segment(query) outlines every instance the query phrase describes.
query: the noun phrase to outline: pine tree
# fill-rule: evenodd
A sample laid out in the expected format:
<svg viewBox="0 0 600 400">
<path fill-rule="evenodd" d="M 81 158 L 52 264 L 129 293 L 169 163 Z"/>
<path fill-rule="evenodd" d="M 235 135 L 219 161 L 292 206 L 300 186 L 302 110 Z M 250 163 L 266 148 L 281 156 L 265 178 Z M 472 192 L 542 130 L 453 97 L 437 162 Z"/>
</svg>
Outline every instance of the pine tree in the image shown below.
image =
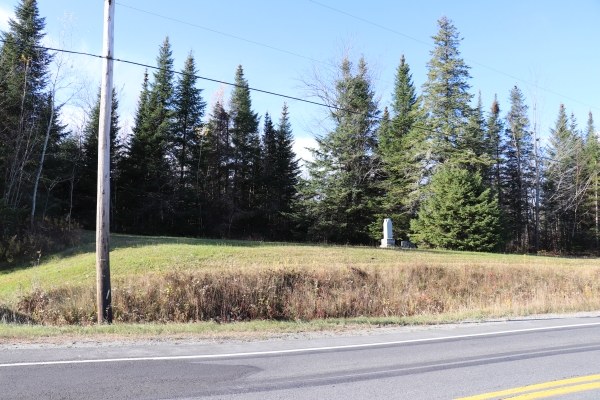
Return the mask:
<svg viewBox="0 0 600 400">
<path fill-rule="evenodd" d="M 588 238 L 587 248 L 593 249 L 596 251 L 600 250 L 600 212 L 598 199 L 599 195 L 600 146 L 598 134 L 596 131 L 592 113 L 589 112 L 585 133 L 585 154 L 586 164 L 585 173 L 589 178 L 589 186 L 585 196 L 585 208 L 584 212 L 585 216 L 584 223 Z"/>
<path fill-rule="evenodd" d="M 515 86 L 510 93 L 511 108 L 506 118 L 507 120 L 505 162 L 503 174 L 503 184 L 505 188 L 503 195 L 503 203 L 506 219 L 508 232 L 512 240 L 509 244 L 511 250 L 524 251 L 529 251 L 529 247 L 534 243 L 533 238 L 535 233 L 531 194 L 534 187 L 533 154 L 533 142 L 527 114 L 528 110 L 524 97 L 519 88 Z"/>
<path fill-rule="evenodd" d="M 547 217 L 547 232 L 549 245 L 558 251 L 572 251 L 576 232 L 576 225 L 577 209 L 583 198 L 584 191 L 581 185 L 586 183 L 581 178 L 581 173 L 584 163 L 582 159 L 583 152 L 583 142 L 574 125 L 573 120 L 569 120 L 564 105 L 561 104 L 555 126 L 551 129 L 548 150 L 548 160 L 546 170 L 545 191 L 545 209 Z"/>
<path fill-rule="evenodd" d="M 179 185 L 184 186 L 193 176 L 193 162 L 195 150 L 199 146 L 197 132 L 202 126 L 202 120 L 206 105 L 202 98 L 202 90 L 196 87 L 197 82 L 194 56 L 190 53 L 187 58 L 181 76 L 178 81 L 175 90 L 173 105 L 174 111 L 173 136 L 173 158 L 177 160 L 179 173 Z"/>
<path fill-rule="evenodd" d="M 503 167 L 503 155 L 505 152 L 504 131 L 505 129 L 503 121 L 500 115 L 500 108 L 496 94 L 487 118 L 488 140 L 488 147 L 493 164 L 489 168 L 487 176 L 484 176 L 484 182 L 493 188 L 494 193 L 498 196 L 499 204 L 503 204 L 502 195 L 502 182 L 501 178 Z"/>
<path fill-rule="evenodd" d="M 464 169 L 450 167 L 440 170 L 432 176 L 430 185 L 428 187 L 429 195 L 423 203 L 419 213 L 419 218 L 411 223 L 412 230 L 416 233 L 415 240 L 435 248 L 468 251 L 493 251 L 500 242 L 500 211 L 498 207 L 497 199 L 483 183 L 479 172 L 472 173 Z"/>
<path fill-rule="evenodd" d="M 277 162 L 277 133 L 270 116 L 267 111 L 264 118 L 264 125 L 261 143 L 262 147 L 262 179 L 266 185 L 271 185 L 276 176 L 275 170 Z M 268 199 L 272 194 L 272 190 L 269 188 L 267 196 Z"/>
<path fill-rule="evenodd" d="M 154 73 L 153 81 L 150 85 L 145 77 L 139 104 L 135 119 L 136 123 L 128 150 L 122 166 L 122 177 L 120 185 L 125 209 L 121 212 L 127 215 L 126 228 L 134 232 L 155 233 L 167 233 L 180 230 L 173 225 L 173 169 L 168 156 L 173 147 L 173 124 L 174 120 L 173 101 L 174 92 L 173 77 L 173 59 L 169 40 L 167 37 L 160 48 L 157 63 L 159 70 Z"/>
<path fill-rule="evenodd" d="M 233 169 L 232 160 L 233 150 L 230 130 L 232 118 L 219 99 L 214 105 L 209 117 L 206 134 L 201 149 L 201 162 L 202 180 L 198 179 L 198 189 L 197 195 L 199 202 L 203 204 L 202 225 L 209 236 L 232 237 L 231 231 L 233 220 L 233 194 L 230 176 Z"/>
<path fill-rule="evenodd" d="M 206 105 L 202 98 L 202 90 L 196 87 L 197 82 L 195 60 L 191 52 L 187 58 L 180 76 L 175 87 L 172 104 L 173 116 L 170 140 L 168 147 L 169 157 L 172 167 L 172 185 L 175 189 L 174 197 L 172 201 L 174 205 L 173 224 L 177 229 L 174 233 L 189 235 L 198 235 L 202 229 L 200 216 L 201 208 L 198 196 L 201 158 L 201 153 L 203 125 L 202 120 Z"/>
<path fill-rule="evenodd" d="M 2 109 L 0 116 L 0 171 L 4 172 L 0 184 L 0 189 L 5 206 L 12 208 L 20 208 L 28 206 L 27 199 L 31 197 L 31 180 L 39 162 L 39 155 L 48 123 L 49 96 L 45 91 L 47 87 L 48 69 L 53 57 L 47 50 L 40 48 L 43 44 L 45 21 L 39 14 L 38 4 L 36 0 L 21 0 L 15 8 L 15 19 L 9 19 L 9 30 L 0 35 L 3 41 L 0 53 L 0 102 Z M 54 141 L 57 135 L 53 135 Z"/>
<path fill-rule="evenodd" d="M 260 218 L 264 220 L 262 234 L 274 238 L 275 236 L 271 231 L 275 224 L 277 210 L 276 175 L 277 153 L 276 130 L 270 116 L 267 112 L 264 118 L 261 142 L 261 153 L 262 157 L 260 179 L 260 188 L 257 194 L 260 198 L 261 214 Z"/>
<path fill-rule="evenodd" d="M 276 129 L 272 125 L 269 117 L 269 123 L 265 115 L 265 126 L 263 139 L 264 187 L 266 188 L 264 202 L 268 210 L 266 216 L 269 228 L 269 236 L 273 239 L 283 240 L 291 238 L 291 226 L 293 207 L 296 196 L 296 187 L 298 183 L 299 166 L 293 148 L 293 137 L 287 104 L 284 104 L 280 120 Z"/>
<path fill-rule="evenodd" d="M 287 213 L 291 211 L 292 203 L 296 196 L 296 187 L 298 182 L 299 168 L 297 157 L 293 149 L 294 143 L 293 134 L 289 114 L 288 106 L 284 103 L 280 119 L 277 127 L 276 136 L 276 146 L 277 152 L 275 174 L 277 178 L 278 207 L 280 212 Z"/>
<path fill-rule="evenodd" d="M 342 243 L 367 243 L 373 240 L 369 227 L 377 221 L 375 200 L 380 196 L 376 173 L 379 169 L 379 162 L 376 156 L 379 112 L 368 74 L 367 63 L 361 58 L 355 67 L 346 57 L 340 65 L 340 78 L 334 82 L 335 88 L 333 103 L 337 107 L 330 110 L 330 118 L 335 128 L 317 139 L 318 148 L 312 151 L 314 160 L 306 163 L 309 179 L 301 183 L 303 212 L 310 218 L 309 236 L 313 240 L 320 240 Z"/>
<path fill-rule="evenodd" d="M 418 101 L 409 65 L 408 65 L 403 54 L 396 72 L 394 91 L 392 97 L 392 103 L 393 117 L 392 124 L 394 136 L 400 138 L 408 135 L 413 125 L 416 121 L 418 116 L 416 115 L 415 110 Z"/>
<path fill-rule="evenodd" d="M 382 185 L 383 194 L 381 198 L 380 212 L 379 217 L 372 227 L 373 233 L 379 235 L 381 230 L 380 223 L 383 218 L 392 218 L 394 229 L 398 238 L 407 237 L 410 226 L 409 222 L 416 212 L 416 198 L 415 194 L 418 188 L 423 168 L 421 157 L 427 132 L 417 126 L 424 123 L 409 67 L 402 55 L 396 75 L 392 107 L 393 115 L 391 119 L 387 108 L 385 108 L 378 136 L 379 143 L 378 150 L 381 155 L 383 180 Z M 417 127 L 413 128 L 416 122 Z"/>
<path fill-rule="evenodd" d="M 233 146 L 233 195 L 234 207 L 233 224 L 237 230 L 237 234 L 246 237 L 255 235 L 258 225 L 255 219 L 260 209 L 258 196 L 256 196 L 260 177 L 260 166 L 261 162 L 259 128 L 259 117 L 252 109 L 250 94 L 247 81 L 244 76 L 241 64 L 237 70 L 235 80 L 236 85 L 231 98 L 231 117 L 232 121 L 231 134 L 231 139 Z"/>
<path fill-rule="evenodd" d="M 468 92 L 470 88 L 468 81 L 470 77 L 469 68 L 460 56 L 459 45 L 461 40 L 458 32 L 451 20 L 444 16 L 438 21 L 439 30 L 437 35 L 433 36 L 435 48 L 430 52 L 432 57 L 427 66 L 429 70 L 427 82 L 423 86 L 424 107 L 427 114 L 429 128 L 434 131 L 430 139 L 431 151 L 435 161 L 439 164 L 449 163 L 457 165 L 463 165 L 473 168 L 480 162 L 477 157 L 478 143 L 473 143 L 468 131 L 469 119 L 472 113 L 470 102 L 473 96 Z"/>
</svg>

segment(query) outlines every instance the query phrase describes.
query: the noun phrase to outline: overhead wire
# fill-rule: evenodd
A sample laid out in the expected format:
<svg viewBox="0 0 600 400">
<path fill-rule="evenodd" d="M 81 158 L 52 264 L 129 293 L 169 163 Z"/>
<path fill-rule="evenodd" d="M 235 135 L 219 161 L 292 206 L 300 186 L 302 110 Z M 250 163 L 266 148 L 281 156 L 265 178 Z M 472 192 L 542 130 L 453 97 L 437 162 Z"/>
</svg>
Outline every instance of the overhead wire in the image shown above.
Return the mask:
<svg viewBox="0 0 600 400">
<path fill-rule="evenodd" d="M 143 13 L 164 19 L 179 23 L 197 28 L 214 33 L 232 38 L 281 52 L 315 62 L 331 65 L 329 63 L 306 56 L 283 49 L 234 35 L 223 32 L 185 21 L 149 11 L 128 5 L 121 2 L 116 2 L 117 5 Z"/>
<path fill-rule="evenodd" d="M 325 61 L 320 60 L 300 54 L 280 48 L 259 42 L 238 36 L 227 33 L 186 21 L 171 17 L 128 5 L 118 1 L 119 6 L 157 17 L 193 27 L 228 37 L 263 47 L 290 55 L 311 61 L 317 63 L 333 67 L 337 67 L 335 64 Z M 392 83 L 378 78 L 373 78 L 384 83 L 390 84 Z"/>
<path fill-rule="evenodd" d="M 527 81 L 492 67 L 485 65 L 475 60 L 464 57 L 465 60 L 482 67 L 511 78 L 541 90 L 588 107 L 598 110 L 600 110 L 600 108 L 591 105 L 577 100 L 556 92 L 552 90 Z M 314 0 L 307 0 L 312 3 L 350 17 L 380 28 L 430 47 L 436 47 L 431 44 L 415 38 L 390 28 L 341 10 L 324 4 Z"/>
<path fill-rule="evenodd" d="M 250 90 L 256 92 L 275 96 L 301 102 L 324 107 L 354 114 L 362 114 L 359 112 L 350 110 L 331 105 L 284 94 L 257 88 L 247 86 L 207 77 L 194 74 L 190 74 L 180 71 L 167 69 L 134 61 L 99 55 L 85 52 L 61 49 L 44 46 L 26 44 L 26 46 L 33 48 L 59 52 L 76 55 L 79 55 L 102 59 L 110 59 L 116 62 L 139 66 L 154 70 L 162 71 L 184 76 L 190 76 L 198 79 L 226 85 Z M 0 42 L 4 43 L 19 44 L 16 42 L 4 39 L 0 39 Z M 376 119 L 383 120 L 382 118 L 374 117 Z"/>
<path fill-rule="evenodd" d="M 265 94 L 272 95 L 292 100 L 319 106 L 340 111 L 358 115 L 363 113 L 335 106 L 317 102 L 279 93 L 237 84 L 194 74 L 189 74 L 181 71 L 171 70 L 133 61 L 109 57 L 85 52 L 62 49 L 36 45 L 26 44 L 26 46 L 37 49 L 60 52 L 69 54 L 85 56 L 102 59 L 110 59 L 114 61 L 146 68 L 159 71 L 167 72 L 184 76 L 190 76 L 198 79 L 245 89 Z M 432 133 L 438 133 L 437 131 L 423 126 L 414 125 L 410 128 L 413 128 Z M 19 44 L 18 42 L 8 40 L 0 38 L 1 43 Z M 538 156 L 538 158 L 554 162 L 565 163 L 561 161 L 555 160 L 542 156 Z M 383 122 L 384 119 L 380 117 L 374 117 L 372 118 Z"/>
</svg>

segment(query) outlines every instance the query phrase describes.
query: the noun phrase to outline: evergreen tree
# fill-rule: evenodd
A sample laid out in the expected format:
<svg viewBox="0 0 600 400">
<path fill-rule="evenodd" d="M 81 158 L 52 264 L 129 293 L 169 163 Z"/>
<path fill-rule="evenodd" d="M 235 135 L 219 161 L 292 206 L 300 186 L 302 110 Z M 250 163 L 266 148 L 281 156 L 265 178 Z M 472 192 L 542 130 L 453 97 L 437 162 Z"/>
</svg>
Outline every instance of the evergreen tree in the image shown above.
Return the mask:
<svg viewBox="0 0 600 400">
<path fill-rule="evenodd" d="M 160 48 L 157 63 L 159 70 L 154 73 L 153 81 L 150 85 L 145 77 L 139 104 L 135 119 L 136 123 L 128 150 L 123 163 L 121 184 L 120 184 L 124 208 L 123 213 L 128 217 L 125 227 L 133 232 L 156 233 L 167 233 L 180 230 L 173 223 L 172 215 L 174 206 L 173 202 L 172 167 L 168 156 L 171 151 L 173 143 L 173 124 L 174 120 L 173 101 L 174 90 L 173 81 L 173 59 L 169 40 L 167 37 Z"/>
<path fill-rule="evenodd" d="M 418 117 L 415 112 L 418 101 L 409 65 L 406 62 L 403 54 L 396 72 L 394 90 L 392 97 L 392 103 L 393 117 L 392 124 L 394 136 L 399 138 L 407 136 Z"/>
<path fill-rule="evenodd" d="M 503 204 L 502 195 L 502 181 L 501 179 L 503 167 L 503 155 L 506 149 L 505 148 L 504 133 L 505 129 L 503 121 L 500 115 L 500 108 L 496 94 L 487 118 L 488 140 L 488 146 L 493 164 L 489 170 L 487 176 L 484 176 L 484 182 L 493 188 L 499 199 L 499 204 Z"/>
<path fill-rule="evenodd" d="M 178 81 L 175 89 L 173 105 L 174 111 L 173 136 L 173 159 L 177 159 L 179 174 L 179 185 L 184 187 L 194 174 L 194 169 L 193 165 L 195 150 L 199 146 L 197 132 L 201 129 L 203 116 L 206 105 L 202 98 L 202 90 L 196 87 L 197 82 L 194 56 L 190 53 L 187 58 L 181 76 Z"/>
<path fill-rule="evenodd" d="M 407 237 L 409 229 L 409 222 L 416 212 L 416 194 L 424 166 L 421 159 L 427 131 L 419 127 L 413 128 L 415 124 L 419 125 L 423 124 L 422 115 L 409 67 L 403 55 L 396 73 L 392 107 L 393 115 L 391 119 L 386 106 L 378 134 L 379 145 L 378 150 L 381 156 L 382 164 L 382 193 L 379 217 L 372 227 L 373 234 L 380 235 L 380 220 L 387 217 L 392 219 L 396 237 Z"/>
<path fill-rule="evenodd" d="M 599 194 L 600 146 L 598 134 L 596 131 L 592 113 L 589 112 L 585 133 L 585 153 L 586 162 L 585 175 L 589 177 L 589 185 L 585 195 L 584 224 L 584 228 L 587 232 L 587 243 L 586 248 L 595 250 L 596 251 L 600 250 L 600 212 L 598 200 Z"/>
<path fill-rule="evenodd" d="M 277 162 L 277 133 L 270 116 L 267 112 L 264 118 L 264 125 L 261 145 L 262 143 L 262 180 L 264 181 L 264 185 L 271 186 L 276 176 L 276 172 L 275 170 Z M 269 187 L 266 194 L 266 198 L 271 198 L 273 190 Z"/>
<path fill-rule="evenodd" d="M 263 159 L 265 163 L 264 174 L 264 182 L 266 189 L 265 203 L 268 211 L 267 216 L 270 237 L 279 240 L 291 238 L 291 228 L 292 215 L 297 192 L 296 187 L 298 183 L 299 166 L 293 148 L 293 137 L 289 115 L 288 106 L 284 104 L 279 122 L 276 129 L 269 127 L 270 119 L 268 124 L 265 116 L 265 127 L 263 139 Z"/>
<path fill-rule="evenodd" d="M 232 121 L 231 134 L 231 139 L 233 146 L 233 158 L 232 162 L 233 172 L 233 197 L 234 207 L 233 224 L 236 228 L 237 234 L 246 237 L 255 235 L 258 225 L 256 218 L 259 214 L 260 208 L 259 199 L 256 195 L 259 184 L 261 157 L 260 150 L 259 117 L 252 109 L 250 94 L 247 81 L 244 76 L 241 64 L 237 70 L 235 80 L 236 85 L 231 98 L 231 117 Z"/>
<path fill-rule="evenodd" d="M 278 208 L 279 212 L 286 213 L 291 212 L 292 204 L 296 196 L 296 187 L 298 182 L 299 168 L 297 157 L 293 149 L 294 142 L 290 119 L 287 104 L 284 104 L 276 133 L 276 145 L 277 153 L 275 171 L 277 185 L 276 186 L 278 197 Z"/>
<path fill-rule="evenodd" d="M 582 158 L 583 152 L 583 141 L 572 121 L 570 122 L 563 104 L 561 104 L 555 126 L 551 129 L 548 150 L 548 160 L 546 170 L 545 191 L 545 197 L 544 201 L 547 221 L 547 240 L 550 246 L 559 251 L 573 251 L 574 240 L 577 230 L 577 209 L 583 198 L 583 192 L 581 185 L 585 183 L 580 174 L 585 163 Z"/>
<path fill-rule="evenodd" d="M 377 221 L 375 200 L 379 197 L 378 180 L 379 161 L 376 156 L 379 112 L 368 74 L 367 63 L 361 58 L 355 67 L 346 57 L 340 65 L 340 78 L 334 82 L 335 88 L 333 102 L 334 108 L 330 109 L 331 122 L 335 125 L 333 129 L 317 139 L 318 148 L 312 150 L 314 160 L 306 164 L 309 176 L 309 180 L 302 183 L 303 211 L 309 216 L 311 225 L 309 231 L 310 239 L 342 243 L 366 243 L 373 240 L 369 227 Z"/>
<path fill-rule="evenodd" d="M 480 161 L 477 156 L 478 143 L 473 143 L 472 138 L 468 131 L 469 119 L 472 113 L 470 102 L 473 96 L 467 91 L 471 88 L 467 81 L 470 77 L 469 68 L 460 56 L 459 45 L 461 40 L 457 31 L 451 20 L 444 16 L 438 21 L 439 30 L 437 35 L 433 36 L 435 47 L 430 53 L 432 57 L 427 66 L 429 70 L 427 82 L 423 86 L 424 107 L 427 114 L 430 129 L 435 132 L 430 137 L 431 153 L 438 164 L 448 163 L 464 165 L 474 169 Z"/>
<path fill-rule="evenodd" d="M 531 193 L 534 188 L 533 153 L 533 142 L 527 114 L 528 110 L 524 97 L 519 88 L 515 86 L 510 93 L 511 108 L 507 116 L 505 163 L 503 175 L 504 187 L 503 202 L 508 232 L 512 240 L 508 243 L 511 250 L 522 251 L 528 251 L 530 246 L 534 243 L 535 223 L 533 216 Z"/>
<path fill-rule="evenodd" d="M 275 222 L 277 209 L 276 177 L 277 152 L 276 131 L 270 116 L 267 112 L 264 118 L 264 126 L 261 141 L 262 151 L 261 149 L 262 160 L 261 164 L 260 189 L 257 195 L 260 196 L 261 213 L 262 213 L 261 219 L 265 219 L 262 225 L 262 234 L 271 237 L 275 237 L 272 231 L 275 226 Z"/>
<path fill-rule="evenodd" d="M 429 195 L 423 203 L 417 220 L 413 220 L 411 224 L 416 240 L 434 248 L 468 251 L 492 251 L 500 242 L 500 213 L 496 197 L 492 195 L 491 190 L 485 186 L 479 173 L 472 173 L 466 170 L 457 168 L 444 168 L 432 176 L 430 185 L 428 187 Z"/>
<path fill-rule="evenodd" d="M 200 200 L 198 195 L 200 174 L 202 137 L 203 125 L 202 120 L 206 105 L 202 98 L 202 90 L 196 87 L 197 83 L 195 61 L 191 52 L 186 60 L 181 74 L 174 91 L 173 106 L 172 141 L 169 145 L 170 158 L 173 166 L 173 187 L 176 188 L 174 202 L 174 224 L 181 234 L 196 235 L 202 231 L 200 215 L 201 209 Z"/>
<path fill-rule="evenodd" d="M 202 218 L 204 230 L 209 236 L 224 237 L 231 237 L 231 230 L 233 219 L 233 206 L 232 187 L 230 177 L 233 168 L 232 163 L 233 150 L 230 131 L 231 123 L 231 117 L 219 99 L 214 105 L 210 115 L 205 137 L 201 148 L 201 163 L 200 170 L 203 178 L 199 180 L 197 196 L 203 207 Z"/>
<path fill-rule="evenodd" d="M 53 57 L 47 50 L 40 48 L 43 44 L 45 21 L 39 14 L 38 4 L 36 0 L 21 0 L 15 8 L 15 19 L 9 19 L 9 30 L 0 34 L 3 41 L 0 53 L 0 104 L 2 108 L 0 115 L 0 170 L 3 176 L 0 180 L 0 188 L 5 206 L 12 208 L 29 207 L 27 199 L 31 197 L 32 178 L 40 160 L 39 156 L 49 121 L 49 96 L 45 91 L 47 87 L 48 69 Z M 56 134 L 51 138 L 56 141 Z"/>
</svg>

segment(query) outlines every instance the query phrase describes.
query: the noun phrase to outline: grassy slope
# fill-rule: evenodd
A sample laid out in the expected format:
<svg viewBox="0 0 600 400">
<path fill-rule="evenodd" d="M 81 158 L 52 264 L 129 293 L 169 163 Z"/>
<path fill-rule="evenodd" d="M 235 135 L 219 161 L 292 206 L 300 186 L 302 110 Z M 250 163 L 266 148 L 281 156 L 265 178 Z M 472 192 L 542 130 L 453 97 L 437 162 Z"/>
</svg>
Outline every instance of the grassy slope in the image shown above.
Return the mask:
<svg viewBox="0 0 600 400">
<path fill-rule="evenodd" d="M 202 276 L 203 271 L 217 280 L 223 270 L 228 276 L 251 277 L 266 271 L 307 271 L 324 285 L 331 279 L 340 281 L 355 280 L 352 270 L 357 268 L 370 274 L 364 285 L 341 285 L 339 291 L 332 289 L 322 298 L 338 306 L 367 298 L 373 299 L 375 303 L 388 302 L 415 304 L 432 296 L 445 304 L 441 313 L 424 308 L 414 314 L 380 312 L 366 318 L 360 311 L 355 318 L 297 319 L 278 321 L 261 319 L 231 324 L 220 324 L 211 320 L 192 323 L 120 323 L 109 326 L 79 325 L 42 326 L 0 323 L 0 344 L 17 340 L 33 341 L 93 338 L 113 340 L 163 337 L 246 338 L 259 338 L 311 331 L 335 331 L 385 325 L 437 324 L 463 320 L 534 313 L 600 310 L 600 259 L 546 257 L 441 251 L 412 250 L 407 251 L 360 247 L 308 245 L 112 235 L 111 266 L 114 290 L 134 285 L 154 285 L 161 296 L 155 300 L 146 299 L 141 302 L 179 301 L 164 294 L 170 283 L 155 274 L 178 270 Z M 70 287 L 89 287 L 73 299 L 75 306 L 70 306 L 68 298 L 60 312 L 69 313 L 81 306 L 89 312 L 94 309 L 95 261 L 93 235 L 90 231 L 81 246 L 55 255 L 44 257 L 40 265 L 22 265 L 7 271 L 0 271 L 0 315 L 3 305 L 10 307 L 21 295 L 30 293 L 32 286 L 48 290 Z M 305 302 L 315 308 L 312 288 L 298 285 L 299 297 L 294 301 Z M 418 281 L 410 281 L 411 271 L 425 271 L 432 266 L 431 273 L 412 275 Z M 272 287 L 257 288 L 260 296 L 268 295 Z M 434 267 L 440 267 L 448 273 L 441 277 Z M 236 302 L 239 294 L 235 294 L 229 301 Z M 277 276 L 276 272 L 266 272 L 267 276 Z M 424 278 L 427 289 L 421 287 Z M 336 275 L 336 270 L 346 272 Z M 226 281 L 223 290 L 230 285 Z"/>
<path fill-rule="evenodd" d="M 155 272 L 165 272 L 176 268 L 181 270 L 218 269 L 240 270 L 245 269 L 314 268 L 331 267 L 386 268 L 420 265 L 448 267 L 474 266 L 497 267 L 523 267 L 539 266 L 563 269 L 587 267 L 600 268 L 600 259 L 582 259 L 442 251 L 413 250 L 409 251 L 385 250 L 375 248 L 314 245 L 303 245 L 215 240 L 208 240 L 120 235 L 112 235 L 111 272 L 114 281 L 127 277 Z M 93 237 L 88 233 L 86 243 L 77 248 L 43 258 L 39 266 L 22 265 L 14 269 L 0 272 L 0 300 L 11 302 L 21 293 L 27 293 L 33 285 L 46 289 L 67 285 L 95 285 L 95 259 Z"/>
</svg>

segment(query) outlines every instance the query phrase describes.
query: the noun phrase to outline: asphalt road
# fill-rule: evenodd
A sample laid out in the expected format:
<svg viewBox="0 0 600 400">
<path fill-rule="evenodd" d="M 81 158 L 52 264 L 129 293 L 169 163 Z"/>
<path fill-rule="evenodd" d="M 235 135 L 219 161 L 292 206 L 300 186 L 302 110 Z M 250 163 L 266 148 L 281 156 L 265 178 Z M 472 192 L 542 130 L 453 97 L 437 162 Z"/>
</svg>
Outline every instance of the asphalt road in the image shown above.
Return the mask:
<svg viewBox="0 0 600 400">
<path fill-rule="evenodd" d="M 0 399 L 172 399 L 209 397 L 220 399 L 453 399 L 512 389 L 516 390 L 476 398 L 544 398 L 560 394 L 559 399 L 600 399 L 600 317 L 516 321 L 443 327 L 412 331 L 401 330 L 360 336 L 278 340 L 245 343 L 233 342 L 218 344 L 178 344 L 19 349 L 3 348 L 0 352 Z"/>
</svg>

